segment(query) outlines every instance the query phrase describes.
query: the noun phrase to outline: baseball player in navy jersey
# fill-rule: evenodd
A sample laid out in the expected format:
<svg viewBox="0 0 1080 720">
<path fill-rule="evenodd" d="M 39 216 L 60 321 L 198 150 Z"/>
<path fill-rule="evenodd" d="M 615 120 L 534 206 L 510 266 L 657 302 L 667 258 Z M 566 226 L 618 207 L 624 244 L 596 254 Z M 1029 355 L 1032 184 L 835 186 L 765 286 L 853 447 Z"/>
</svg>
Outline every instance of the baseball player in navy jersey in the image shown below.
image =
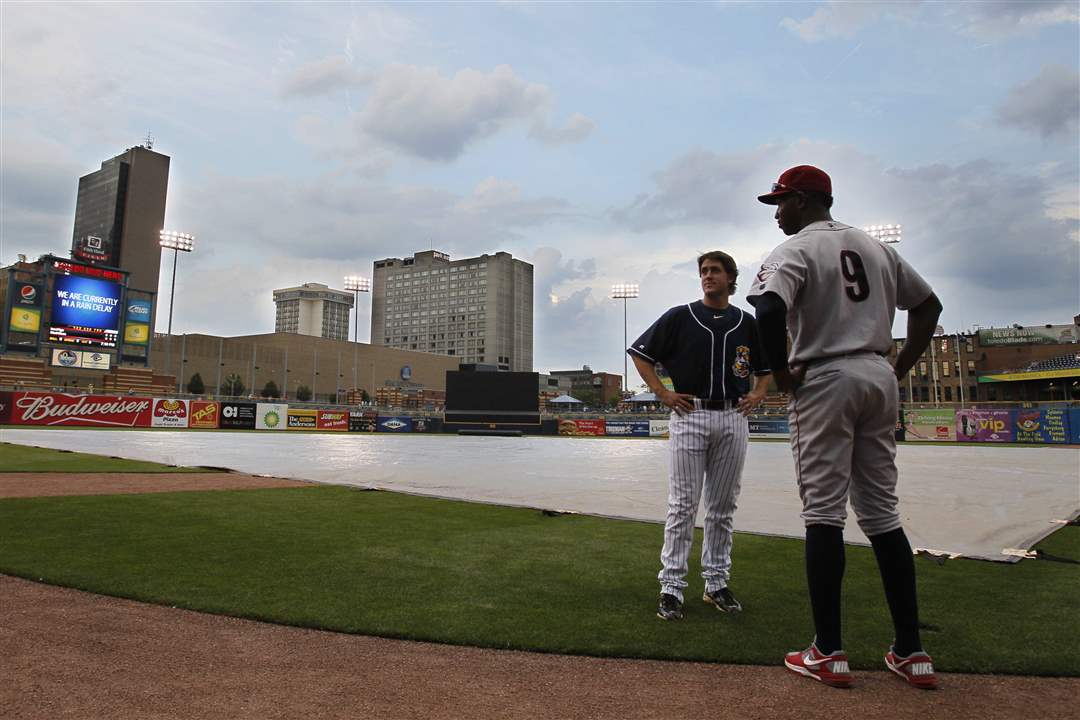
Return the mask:
<svg viewBox="0 0 1080 720">
<path fill-rule="evenodd" d="M 789 413 L 792 447 L 806 528 L 806 568 L 816 639 L 806 650 L 787 654 L 784 665 L 791 670 L 835 687 L 850 687 L 852 680 L 841 636 L 841 592 L 845 561 L 843 531 L 849 498 L 861 528 L 873 546 L 894 626 L 895 638 L 884 659 L 888 668 L 915 687 L 929 689 L 938 686 L 931 658 L 924 652 L 919 635 L 914 559 L 897 510 L 894 426 L 898 408 L 898 379 L 904 377 L 930 342 L 942 306 L 930 287 L 894 249 L 831 217 L 832 189 L 830 177 L 815 166 L 800 166 L 785 171 L 760 201 L 775 206 L 779 228 L 791 238 L 776 248 L 763 264 L 749 292 L 748 301 L 755 305 L 764 347 L 778 387 L 791 394 Z M 886 359 L 892 344 L 891 331 L 895 309 L 908 310 L 907 339 L 892 367 Z M 790 360 L 786 344 L 788 327 L 791 333 Z"/>
<path fill-rule="evenodd" d="M 729 296 L 735 290 L 738 271 L 735 261 L 726 252 L 714 251 L 702 255 L 697 259 L 703 299 L 669 309 L 627 349 L 640 375 L 662 403 L 671 409 L 668 509 L 659 577 L 661 592 L 657 616 L 668 621 L 683 618 L 683 598 L 696 514 L 703 496 L 706 510 L 701 562 L 705 584 L 703 600 L 723 612 L 737 612 L 742 607 L 728 586 L 731 569 L 732 528 L 748 441 L 748 415 L 764 397 L 769 377 L 760 348 L 755 318 L 729 303 Z M 654 368 L 660 362 L 671 377 L 674 390 L 665 389 Z"/>
</svg>

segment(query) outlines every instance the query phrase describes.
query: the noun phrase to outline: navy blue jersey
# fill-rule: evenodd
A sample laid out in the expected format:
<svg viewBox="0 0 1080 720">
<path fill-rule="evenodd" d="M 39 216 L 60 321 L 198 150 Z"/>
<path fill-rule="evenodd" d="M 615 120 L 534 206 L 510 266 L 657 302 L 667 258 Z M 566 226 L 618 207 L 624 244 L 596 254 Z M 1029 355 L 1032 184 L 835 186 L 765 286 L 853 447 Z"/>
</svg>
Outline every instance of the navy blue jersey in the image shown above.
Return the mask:
<svg viewBox="0 0 1080 720">
<path fill-rule="evenodd" d="M 652 363 L 661 363 L 671 377 L 675 391 L 710 400 L 738 399 L 750 391 L 750 375 L 764 375 L 769 373 L 759 342 L 756 318 L 731 305 L 724 310 L 713 310 L 700 301 L 674 307 L 666 312 L 627 349 L 628 353 Z"/>
</svg>

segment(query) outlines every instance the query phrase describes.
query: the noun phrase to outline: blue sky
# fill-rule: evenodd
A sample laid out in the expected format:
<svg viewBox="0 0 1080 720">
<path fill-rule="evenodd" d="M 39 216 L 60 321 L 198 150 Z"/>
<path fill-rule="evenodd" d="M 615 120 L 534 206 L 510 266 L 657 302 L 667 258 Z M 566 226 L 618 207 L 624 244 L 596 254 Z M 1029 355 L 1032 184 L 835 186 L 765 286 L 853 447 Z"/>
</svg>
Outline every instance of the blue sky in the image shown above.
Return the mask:
<svg viewBox="0 0 1080 720">
<path fill-rule="evenodd" d="M 834 179 L 834 218 L 855 225 L 900 221 L 906 230 L 900 251 L 930 280 L 945 304 L 942 324 L 949 330 L 979 326 L 1068 322 L 1080 309 L 1080 2 L 699 3 L 695 4 L 533 3 L 2 4 L 0 100 L 0 260 L 69 249 L 78 177 L 152 133 L 156 149 L 172 157 L 166 226 L 196 235 L 196 252 L 180 259 L 175 331 L 241 334 L 273 330 L 272 289 L 310 281 L 341 287 L 343 274 L 370 274 L 372 261 L 434 247 L 458 257 L 505 250 L 535 265 L 535 365 L 540 371 L 581 366 L 622 373 L 622 306 L 606 297 L 613 282 L 640 282 L 642 296 L 628 305 L 630 335 L 636 335 L 668 307 L 699 296 L 693 259 L 702 250 L 727 249 L 748 274 L 782 238 L 768 208 L 754 201 L 786 166 L 807 163 L 825 168 Z M 366 339 L 367 301 L 361 300 L 361 340 Z"/>
</svg>

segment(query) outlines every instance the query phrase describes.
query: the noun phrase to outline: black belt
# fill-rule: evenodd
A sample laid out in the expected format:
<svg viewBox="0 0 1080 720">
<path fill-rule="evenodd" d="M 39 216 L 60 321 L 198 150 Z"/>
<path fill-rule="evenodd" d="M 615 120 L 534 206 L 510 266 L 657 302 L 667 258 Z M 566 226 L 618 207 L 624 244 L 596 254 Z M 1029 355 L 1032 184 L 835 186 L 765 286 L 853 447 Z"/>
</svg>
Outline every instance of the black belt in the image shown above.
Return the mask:
<svg viewBox="0 0 1080 720">
<path fill-rule="evenodd" d="M 737 409 L 738 405 L 738 399 L 708 400 L 710 399 L 699 399 L 702 409 L 711 410 L 716 410 Z"/>
</svg>

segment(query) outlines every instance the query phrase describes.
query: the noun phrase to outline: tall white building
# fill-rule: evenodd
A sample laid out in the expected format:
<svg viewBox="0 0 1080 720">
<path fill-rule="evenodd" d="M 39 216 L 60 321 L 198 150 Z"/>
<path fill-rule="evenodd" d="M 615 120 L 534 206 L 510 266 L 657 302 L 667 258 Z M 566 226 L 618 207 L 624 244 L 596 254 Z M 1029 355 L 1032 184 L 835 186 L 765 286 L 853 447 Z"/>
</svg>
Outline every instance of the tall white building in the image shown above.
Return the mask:
<svg viewBox="0 0 1080 720">
<path fill-rule="evenodd" d="M 276 307 L 275 332 L 291 333 L 347 341 L 349 333 L 349 316 L 354 304 L 354 294 L 332 289 L 325 285 L 317 283 L 306 283 L 301 286 L 274 290 L 273 296 Z"/>
<path fill-rule="evenodd" d="M 373 270 L 371 324 L 371 343 L 404 349 L 459 357 L 462 363 L 479 363 L 495 365 L 502 370 L 531 372 L 533 359 L 533 266 L 504 252 L 452 261 L 447 254 L 432 250 L 417 253 L 411 258 L 392 258 L 376 261 Z"/>
</svg>

